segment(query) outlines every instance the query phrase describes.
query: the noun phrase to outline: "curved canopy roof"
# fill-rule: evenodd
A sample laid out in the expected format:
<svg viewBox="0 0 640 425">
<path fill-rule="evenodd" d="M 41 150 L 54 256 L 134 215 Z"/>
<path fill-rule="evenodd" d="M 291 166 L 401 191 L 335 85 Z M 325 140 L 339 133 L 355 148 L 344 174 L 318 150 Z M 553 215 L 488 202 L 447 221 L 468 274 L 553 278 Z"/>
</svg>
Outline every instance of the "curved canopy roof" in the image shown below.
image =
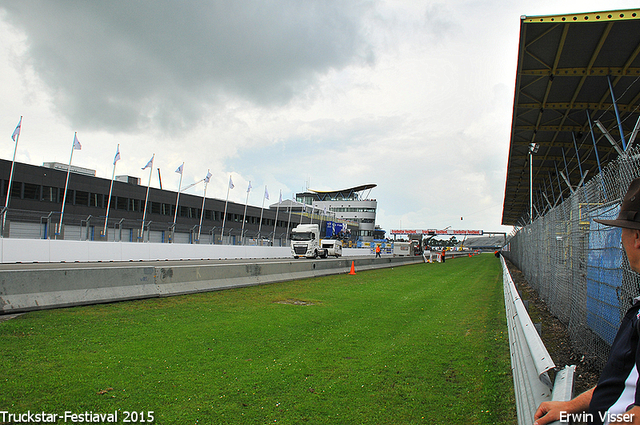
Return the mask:
<svg viewBox="0 0 640 425">
<path fill-rule="evenodd" d="M 378 185 L 374 184 L 368 184 L 364 185 L 356 186 L 354 187 L 341 190 L 327 191 L 323 191 L 313 190 L 309 189 L 310 192 L 312 192 L 320 194 L 329 194 L 348 193 L 359 192 L 370 189 L 374 188 Z"/>
<path fill-rule="evenodd" d="M 353 200 L 361 198 L 361 192 L 375 188 L 377 184 L 367 184 L 340 190 L 324 191 L 314 190 L 308 189 L 309 192 L 297 194 L 297 199 L 307 199 L 306 203 L 312 202 L 312 200 L 324 201 L 337 200 Z"/>
<path fill-rule="evenodd" d="M 530 151 L 533 151 L 533 189 L 534 217 L 570 194 L 569 183 L 573 188 L 599 173 L 599 167 L 616 158 L 632 137 L 632 133 L 640 116 L 640 9 L 566 15 L 522 17 L 509 155 L 503 208 L 502 225 L 515 225 L 529 220 L 530 166 Z M 596 121 L 609 133 L 607 138 Z M 618 146 L 614 147 L 609 139 L 614 140 Z"/>
</svg>

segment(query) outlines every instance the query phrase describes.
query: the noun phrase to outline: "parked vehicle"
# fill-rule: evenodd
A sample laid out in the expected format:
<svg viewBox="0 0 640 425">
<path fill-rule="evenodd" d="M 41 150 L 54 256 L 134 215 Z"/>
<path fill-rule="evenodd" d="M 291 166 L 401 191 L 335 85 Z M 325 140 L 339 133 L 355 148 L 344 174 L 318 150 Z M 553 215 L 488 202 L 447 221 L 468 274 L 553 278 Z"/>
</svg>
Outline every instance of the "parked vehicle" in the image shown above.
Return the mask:
<svg viewBox="0 0 640 425">
<path fill-rule="evenodd" d="M 321 244 L 322 248 L 327 250 L 327 256 L 334 256 L 337 258 L 342 255 L 342 240 L 334 239 L 322 239 Z"/>
<path fill-rule="evenodd" d="M 291 251 L 294 258 L 298 258 L 302 256 L 308 258 L 327 258 L 328 255 L 333 255 L 337 257 L 342 254 L 342 241 L 327 239 L 321 241 L 319 227 L 317 224 L 302 224 L 297 226 L 292 230 L 291 237 Z"/>
<path fill-rule="evenodd" d="M 409 242 L 400 242 L 397 241 L 393 242 L 393 256 L 408 256 L 412 255 L 412 244 Z"/>
</svg>

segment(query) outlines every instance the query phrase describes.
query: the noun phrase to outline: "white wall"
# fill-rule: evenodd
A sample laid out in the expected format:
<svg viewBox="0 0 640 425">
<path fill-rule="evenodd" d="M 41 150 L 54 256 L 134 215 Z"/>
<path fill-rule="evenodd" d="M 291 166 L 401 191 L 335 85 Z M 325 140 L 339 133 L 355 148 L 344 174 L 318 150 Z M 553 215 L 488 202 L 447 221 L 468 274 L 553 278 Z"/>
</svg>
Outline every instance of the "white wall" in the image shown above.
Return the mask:
<svg viewBox="0 0 640 425">
<path fill-rule="evenodd" d="M 292 258 L 289 247 L 223 245 L 172 244 L 164 243 L 104 242 L 94 241 L 35 239 L 0 238 L 0 263 L 62 262 L 117 261 L 185 260 L 192 259 L 231 259 L 254 258 Z M 373 255 L 370 249 L 358 249 L 343 249 L 343 256 L 360 256 Z"/>
</svg>

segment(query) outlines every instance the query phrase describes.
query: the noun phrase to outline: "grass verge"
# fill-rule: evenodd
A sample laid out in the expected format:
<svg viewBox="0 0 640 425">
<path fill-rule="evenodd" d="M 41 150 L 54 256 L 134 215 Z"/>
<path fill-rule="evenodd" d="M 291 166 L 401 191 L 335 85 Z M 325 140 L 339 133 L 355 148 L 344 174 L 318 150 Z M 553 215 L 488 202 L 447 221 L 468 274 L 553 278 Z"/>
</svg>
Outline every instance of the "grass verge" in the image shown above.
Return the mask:
<svg viewBox="0 0 640 425">
<path fill-rule="evenodd" d="M 423 264 L 304 280 L 209 293 L 30 313 L 0 324 L 0 412 L 120 412 L 120 422 L 125 411 L 153 412 L 155 424 L 281 423 L 436 424 L 454 423 L 485 424 L 515 423 L 515 410 L 502 291 L 502 272 L 499 261 L 491 254 L 433 264 Z"/>
</svg>

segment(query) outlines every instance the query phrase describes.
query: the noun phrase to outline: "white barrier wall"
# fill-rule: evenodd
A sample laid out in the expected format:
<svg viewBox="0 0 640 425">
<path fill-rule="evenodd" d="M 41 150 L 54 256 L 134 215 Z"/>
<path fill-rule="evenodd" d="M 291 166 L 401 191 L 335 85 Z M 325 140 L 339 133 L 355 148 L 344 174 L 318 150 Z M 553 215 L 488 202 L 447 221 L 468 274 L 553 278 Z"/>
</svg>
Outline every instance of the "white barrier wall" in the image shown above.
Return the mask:
<svg viewBox="0 0 640 425">
<path fill-rule="evenodd" d="M 199 262 L 159 262 L 150 264 L 141 262 L 125 262 L 118 264 L 83 263 L 79 266 L 66 264 L 43 267 L 33 267 L 27 264 L 0 271 L 0 314 L 12 313 L 42 309 L 110 302 L 210 291 L 335 274 L 349 273 L 351 265 L 359 271 L 422 263 L 422 257 L 382 257 L 367 256 L 337 259 L 320 259 L 312 261 L 289 259 L 266 261 L 252 259 L 229 262 L 221 261 Z"/>
<path fill-rule="evenodd" d="M 0 238 L 0 263 L 64 262 L 95 262 L 128 261 L 178 260 L 201 259 L 231 259 L 254 258 L 291 258 L 291 252 L 289 247 L 224 245 L 209 245 L 154 243 L 110 242 L 38 239 Z M 364 256 L 373 255 L 370 249 L 343 248 L 343 256 Z"/>
</svg>

